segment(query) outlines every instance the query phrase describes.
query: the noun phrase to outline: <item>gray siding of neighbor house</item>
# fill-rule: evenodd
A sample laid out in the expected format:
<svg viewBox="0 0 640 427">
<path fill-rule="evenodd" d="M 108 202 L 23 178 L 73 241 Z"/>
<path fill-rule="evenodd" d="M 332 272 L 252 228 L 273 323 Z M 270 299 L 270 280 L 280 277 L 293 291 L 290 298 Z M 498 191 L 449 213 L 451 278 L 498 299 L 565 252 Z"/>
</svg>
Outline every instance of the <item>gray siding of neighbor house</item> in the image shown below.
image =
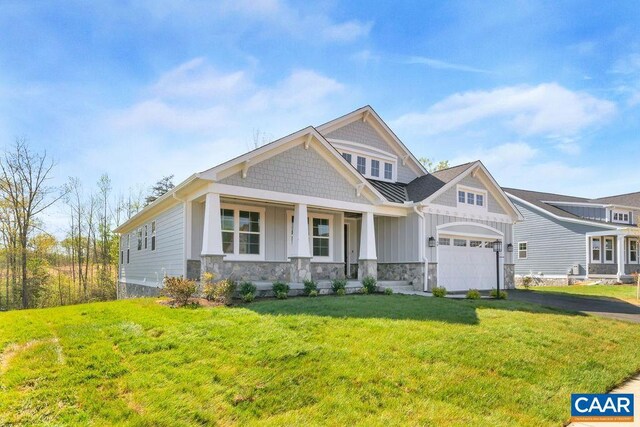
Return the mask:
<svg viewBox="0 0 640 427">
<path fill-rule="evenodd" d="M 485 185 L 475 178 L 470 175 L 468 175 L 459 182 L 460 185 L 486 190 L 488 194 L 487 199 L 487 209 L 489 213 L 506 214 L 505 210 L 500 206 L 494 196 L 488 190 Z M 454 185 L 437 198 L 433 200 L 433 203 L 445 206 L 457 207 L 457 186 Z"/>
<path fill-rule="evenodd" d="M 604 228 L 561 221 L 532 209 L 516 200 L 512 201 L 522 214 L 524 218 L 523 222 L 517 223 L 514 227 L 514 245 L 515 271 L 517 275 L 537 274 L 542 273 L 546 275 L 566 275 L 569 269 L 578 264 L 580 276 L 585 274 L 587 251 L 585 233 L 590 232 L 604 231 Z M 527 259 L 517 259 L 518 242 L 527 242 Z"/>
<path fill-rule="evenodd" d="M 370 124 L 357 120 L 353 122 L 329 133 L 324 137 L 358 143 L 370 146 L 387 152 L 395 155 L 395 152 Z M 407 183 L 415 179 L 418 175 L 406 165 L 402 165 L 401 159 L 398 159 L 397 174 L 399 182 Z"/>
<path fill-rule="evenodd" d="M 573 206 L 567 205 L 555 204 L 553 205 L 557 207 L 570 213 L 586 219 L 595 220 L 606 221 L 606 208 L 591 207 Z"/>
<path fill-rule="evenodd" d="M 508 264 L 513 262 L 513 254 L 506 251 L 506 244 L 513 242 L 515 248 L 515 242 L 513 239 L 513 225 L 506 223 L 473 219 L 437 214 L 425 214 L 425 229 L 426 239 L 433 237 L 437 239 L 438 233 L 438 226 L 460 222 L 467 223 L 476 223 L 485 225 L 497 230 L 504 235 L 503 255 L 505 256 L 504 262 Z M 454 225 L 441 233 L 446 235 L 446 231 L 453 231 L 474 234 L 478 234 L 493 235 L 492 231 L 482 227 L 476 227 L 468 224 Z M 426 255 L 430 262 L 437 262 L 437 247 L 432 248 L 426 247 Z"/>
<path fill-rule="evenodd" d="M 287 222 L 290 218 L 288 212 L 294 209 L 290 208 L 232 200 L 223 199 L 221 201 L 222 206 L 228 204 L 251 207 L 260 207 L 265 209 L 264 225 L 265 251 L 265 261 L 287 262 L 288 258 L 287 253 Z M 195 202 L 192 211 L 192 227 L 193 233 L 191 259 L 199 259 L 202 248 L 202 236 L 204 224 L 204 203 Z M 332 223 L 333 243 L 332 250 L 333 262 L 343 262 L 343 252 L 342 239 L 343 231 L 341 214 L 330 211 L 319 212 L 310 208 L 309 216 L 316 212 L 332 216 Z"/>
<path fill-rule="evenodd" d="M 156 250 L 151 250 L 151 220 L 147 222 L 149 228 L 149 232 L 147 249 L 144 249 L 144 234 L 143 238 L 143 246 L 141 250 L 137 250 L 137 230 L 131 230 L 130 262 L 126 264 L 126 244 L 127 234 L 122 234 L 122 247 L 124 251 L 124 262 L 120 267 L 120 282 L 143 284 L 147 286 L 162 286 L 163 276 L 179 276 L 184 275 L 184 208 L 182 202 L 157 216 L 154 220 L 156 221 Z"/>
<path fill-rule="evenodd" d="M 399 262 L 419 262 L 419 247 L 420 243 L 419 228 L 419 217 L 416 213 L 411 213 L 405 217 L 375 217 L 376 246 L 378 259 L 378 263 Z"/>
<path fill-rule="evenodd" d="M 302 144 L 261 162 L 249 168 L 246 178 L 242 178 L 241 171 L 219 181 L 219 183 L 259 189 L 350 202 L 370 204 L 364 196 L 358 197 L 354 186 L 350 183 L 311 146 L 306 150 Z"/>
</svg>

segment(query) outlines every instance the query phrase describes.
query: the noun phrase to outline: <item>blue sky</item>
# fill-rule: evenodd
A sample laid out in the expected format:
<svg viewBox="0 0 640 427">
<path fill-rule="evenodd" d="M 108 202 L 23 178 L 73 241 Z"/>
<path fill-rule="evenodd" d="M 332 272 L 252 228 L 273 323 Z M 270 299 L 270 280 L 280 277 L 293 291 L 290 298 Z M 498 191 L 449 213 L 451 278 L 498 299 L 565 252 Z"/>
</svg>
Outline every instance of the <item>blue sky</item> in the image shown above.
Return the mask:
<svg viewBox="0 0 640 427">
<path fill-rule="evenodd" d="M 311 124 L 316 125 L 370 103 L 416 155 L 459 162 L 480 158 L 502 185 L 593 197 L 640 190 L 636 159 L 640 158 L 640 11 L 637 2 L 392 2 L 287 2 L 283 0 L 227 1 L 76 1 L 54 2 L 4 0 L 0 7 L 0 142 L 10 145 L 17 136 L 26 136 L 35 147 L 44 148 L 58 160 L 54 184 L 76 175 L 89 185 L 105 172 L 110 174 L 117 192 L 148 185 L 163 175 L 175 174 L 177 181 L 250 149 L 256 129 L 263 139 L 274 139 Z"/>
</svg>

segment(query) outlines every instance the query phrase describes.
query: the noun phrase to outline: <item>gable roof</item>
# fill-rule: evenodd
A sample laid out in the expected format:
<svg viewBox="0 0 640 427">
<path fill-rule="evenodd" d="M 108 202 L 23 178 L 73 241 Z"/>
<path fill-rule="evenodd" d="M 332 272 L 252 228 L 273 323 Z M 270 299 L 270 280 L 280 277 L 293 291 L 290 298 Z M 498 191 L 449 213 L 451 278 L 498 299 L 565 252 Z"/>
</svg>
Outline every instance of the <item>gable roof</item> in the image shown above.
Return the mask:
<svg viewBox="0 0 640 427">
<path fill-rule="evenodd" d="M 425 199 L 441 189 L 447 184 L 473 166 L 474 162 L 471 162 L 459 165 L 433 172 L 415 179 L 407 185 L 407 190 L 410 200 L 415 201 L 421 201 Z"/>
<path fill-rule="evenodd" d="M 610 228 L 617 228 L 615 225 L 602 221 L 583 218 L 579 216 L 562 209 L 547 202 L 551 201 L 568 203 L 593 204 L 593 199 L 541 192 L 511 188 L 504 188 L 504 190 L 508 195 L 512 196 L 541 211 L 543 211 L 558 219 L 573 222 L 577 222 L 603 226 Z"/>
<path fill-rule="evenodd" d="M 402 142 L 370 105 L 365 106 L 316 127 L 319 132 L 324 135 L 355 121 L 360 119 L 373 125 L 374 130 L 399 154 L 403 162 L 407 162 L 410 167 L 418 176 L 423 175 L 428 173 L 424 166 Z"/>
<path fill-rule="evenodd" d="M 595 202 L 620 206 L 640 208 L 640 192 L 634 192 L 618 195 L 610 196 L 594 199 L 592 199 L 592 202 Z"/>
</svg>

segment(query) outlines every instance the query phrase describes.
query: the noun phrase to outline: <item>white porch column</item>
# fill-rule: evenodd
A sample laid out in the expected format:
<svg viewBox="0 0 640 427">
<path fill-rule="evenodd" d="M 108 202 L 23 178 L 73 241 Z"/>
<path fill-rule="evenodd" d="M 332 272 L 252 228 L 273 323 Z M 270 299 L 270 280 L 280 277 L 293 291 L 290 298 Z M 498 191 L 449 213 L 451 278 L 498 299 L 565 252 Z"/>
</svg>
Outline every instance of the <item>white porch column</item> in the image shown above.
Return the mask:
<svg viewBox="0 0 640 427">
<path fill-rule="evenodd" d="M 360 242 L 360 250 L 358 264 L 358 277 L 360 280 L 367 276 L 371 276 L 377 279 L 377 258 L 374 223 L 374 216 L 372 212 L 364 212 L 362 215 Z"/>
<path fill-rule="evenodd" d="M 296 204 L 294 211 L 293 236 L 292 249 L 290 257 L 294 258 L 311 258 L 309 239 L 309 230 L 307 212 L 307 204 Z"/>
<path fill-rule="evenodd" d="M 204 226 L 203 235 L 203 243 L 201 255 L 206 256 L 212 255 L 219 256 L 223 256 L 221 221 L 220 204 L 220 195 L 216 193 L 207 193 L 205 201 Z"/>
<path fill-rule="evenodd" d="M 617 251 L 618 270 L 617 272 L 618 280 L 625 275 L 625 258 L 626 260 L 625 247 L 624 243 L 625 241 L 625 236 L 622 234 L 616 235 Z"/>
<path fill-rule="evenodd" d="M 372 212 L 364 212 L 362 215 L 361 234 L 360 239 L 360 249 L 359 260 L 377 260 L 376 244 L 375 239 L 374 216 Z"/>
</svg>

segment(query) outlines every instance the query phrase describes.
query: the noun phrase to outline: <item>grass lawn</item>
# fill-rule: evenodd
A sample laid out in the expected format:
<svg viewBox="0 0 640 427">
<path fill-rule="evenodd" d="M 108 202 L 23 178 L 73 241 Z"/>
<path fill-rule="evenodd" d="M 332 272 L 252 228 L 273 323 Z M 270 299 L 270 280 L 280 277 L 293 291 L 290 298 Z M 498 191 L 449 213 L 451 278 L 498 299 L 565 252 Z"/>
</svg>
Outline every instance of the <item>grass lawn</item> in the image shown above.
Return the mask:
<svg viewBox="0 0 640 427">
<path fill-rule="evenodd" d="M 529 289 L 538 292 L 544 292 L 570 294 L 587 296 L 592 297 L 614 298 L 622 300 L 638 305 L 640 302 L 636 297 L 637 288 L 636 285 L 586 285 L 576 284 L 578 285 L 564 286 L 548 286 L 534 287 Z"/>
<path fill-rule="evenodd" d="M 152 298 L 18 312 L 0 313 L 0 424 L 165 425 L 257 424 L 272 425 L 425 425 L 558 426 L 569 418 L 571 392 L 605 392 L 640 369 L 640 325 L 566 313 L 510 301 L 464 301 L 406 296 L 353 296 L 265 300 L 236 308 L 173 309 L 157 304 Z"/>
</svg>

